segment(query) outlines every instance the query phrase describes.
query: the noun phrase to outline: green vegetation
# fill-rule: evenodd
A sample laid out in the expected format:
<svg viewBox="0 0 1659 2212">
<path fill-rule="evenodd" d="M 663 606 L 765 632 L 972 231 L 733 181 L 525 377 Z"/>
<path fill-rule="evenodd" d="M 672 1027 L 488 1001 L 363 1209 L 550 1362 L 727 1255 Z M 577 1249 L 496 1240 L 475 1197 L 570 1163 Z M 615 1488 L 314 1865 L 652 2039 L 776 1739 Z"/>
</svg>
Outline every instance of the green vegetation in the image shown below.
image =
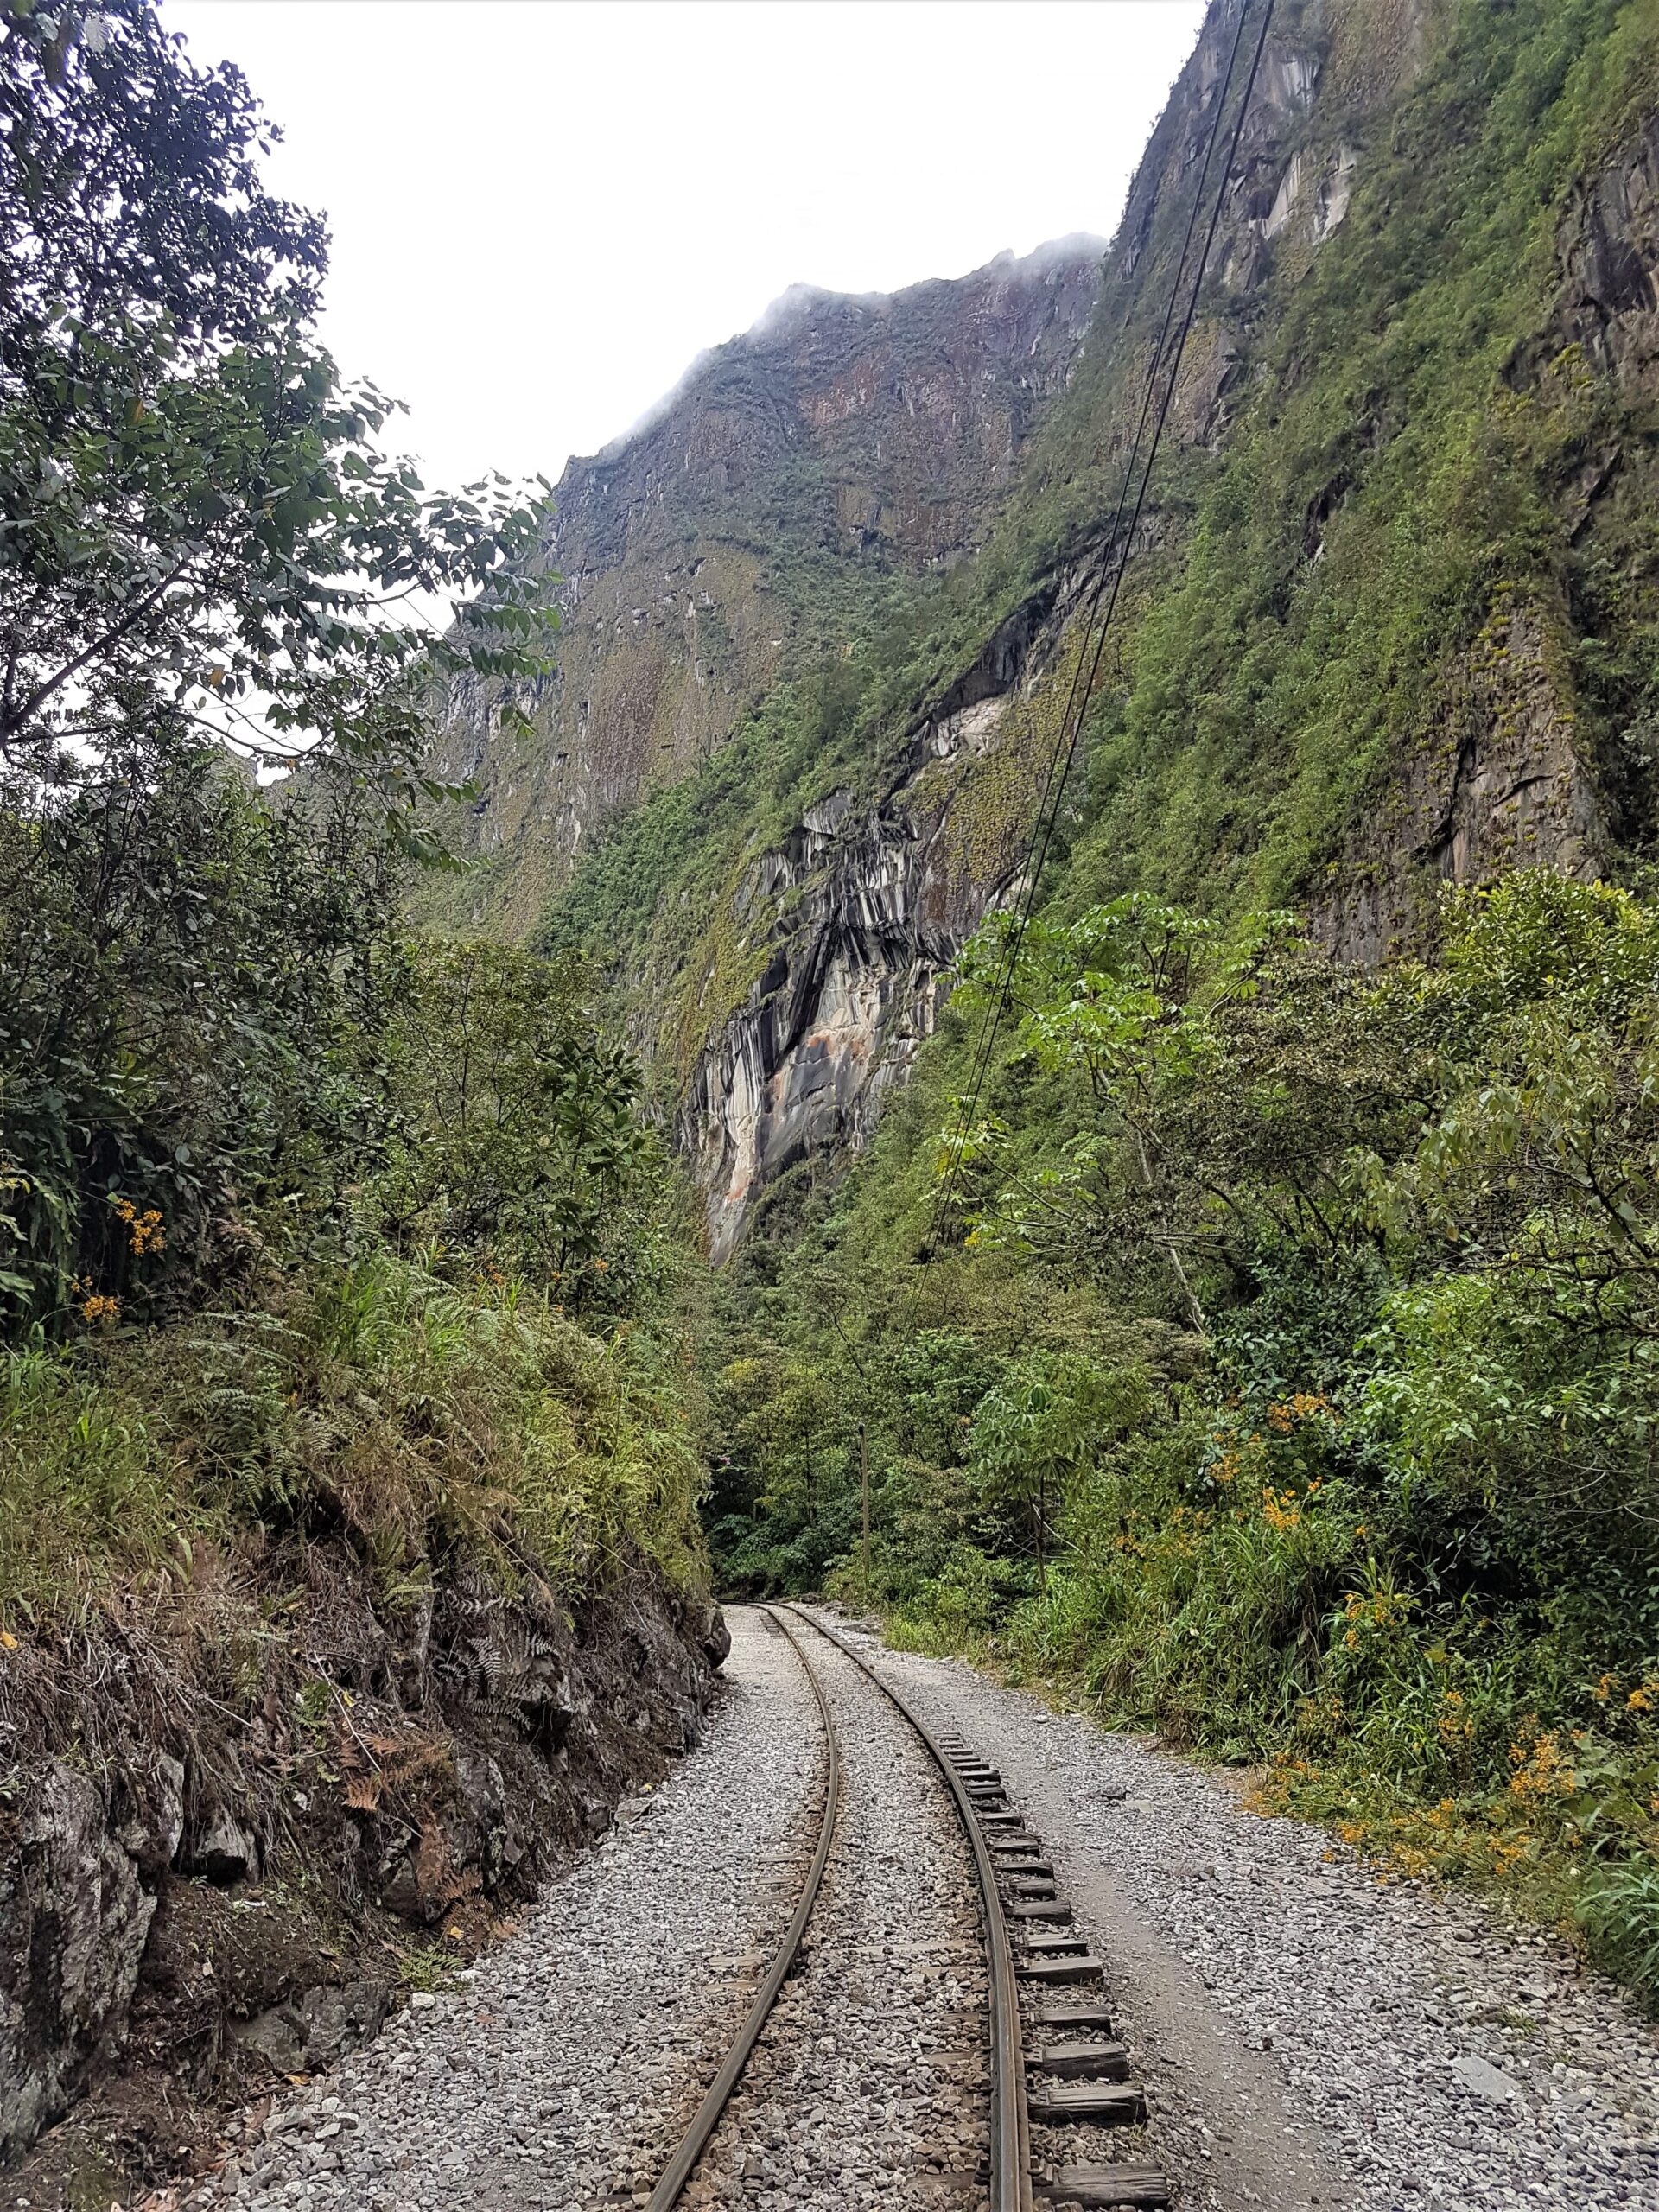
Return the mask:
<svg viewBox="0 0 1659 2212">
<path fill-rule="evenodd" d="M 1220 465 L 1173 463 L 1167 498 L 1185 514 L 1181 566 L 1129 627 L 1122 689 L 1103 710 L 1090 770 L 1096 816 L 1074 896 L 1133 884 L 1220 911 L 1306 891 L 1316 867 L 1333 859 L 1402 750 L 1433 751 L 1453 734 L 1463 671 L 1495 611 L 1521 603 L 1548 641 L 1563 641 L 1556 704 L 1591 742 L 1615 747 L 1624 717 L 1575 696 L 1570 669 L 1586 575 L 1609 559 L 1605 526 L 1650 576 L 1654 549 L 1610 517 L 1575 543 L 1561 495 L 1631 404 L 1548 335 L 1558 276 L 1555 236 L 1571 186 L 1632 114 L 1631 86 L 1656 81 L 1653 32 L 1636 8 L 1533 3 L 1506 11 L 1465 7 L 1384 134 L 1370 134 L 1350 217 L 1288 289 L 1254 362 L 1261 389 L 1234 429 Z M 1650 664 L 1644 586 L 1634 586 L 1589 650 L 1609 671 L 1606 702 Z"/>
<path fill-rule="evenodd" d="M 1576 181 L 1649 113 L 1659 56 L 1644 11 L 1616 0 L 1520 0 L 1516 7 L 1447 9 L 1409 79 L 1404 40 L 1364 5 L 1338 7 L 1324 32 L 1291 10 L 1284 23 L 1326 50 L 1319 100 L 1285 137 L 1316 179 L 1343 143 L 1360 152 L 1347 219 L 1314 250 L 1287 238 L 1245 294 L 1218 263 L 1205 289 L 1175 423 L 1153 486 L 1154 544 L 1133 567 L 1094 712 L 1054 896 L 1071 912 L 1134 887 L 1225 917 L 1381 877 L 1432 908 L 1436 869 L 1406 858 L 1431 847 L 1462 741 L 1479 733 L 1501 745 L 1543 720 L 1594 767 L 1615 837 L 1637 854 L 1651 842 L 1652 645 L 1658 552 L 1648 468 L 1653 400 L 1587 365 L 1558 321 L 1558 235 Z M 1004 619 L 1046 598 L 1111 514 L 1186 210 L 1179 188 L 1158 193 L 1132 279 L 1115 283 L 1071 388 L 1045 420 L 982 555 L 926 589 L 892 590 L 878 620 L 853 622 L 824 674 L 852 687 L 825 724 L 801 686 L 785 686 L 704 768 L 618 823 L 549 909 L 543 940 L 586 949 L 652 1013 L 666 999 L 673 1075 L 761 973 L 778 913 L 734 913 L 742 865 L 785 839 L 810 804 L 839 781 L 863 797 L 887 788 L 918 714 L 970 666 Z M 1030 806 L 1024 728 L 985 760 L 925 775 L 912 799 L 923 819 L 949 794 L 948 841 L 966 867 L 1004 866 Z M 1503 817 L 1484 828 L 1478 867 L 1525 864 L 1538 833 Z M 1231 349 L 1223 439 L 1212 443 L 1219 365 Z"/>
<path fill-rule="evenodd" d="M 648 1332 L 589 1332 L 519 1279 L 441 1276 L 416 1262 L 372 1251 L 353 1262 L 266 1278 L 256 1297 L 145 1330 L 111 1328 L 72 1347 L 14 1350 L 0 1378 L 0 1624 L 47 1633 L 88 1606 L 138 1594 L 165 1605 L 237 1560 L 289 1531 L 321 1536 L 339 1531 L 372 1563 L 381 1602 L 395 1611 L 430 1589 L 435 1574 L 461 1556 L 483 1565 L 510 1590 L 529 1575 L 569 1599 L 614 1580 L 640 1559 L 654 1559 L 672 1582 L 694 1585 L 703 1572 L 696 1506 L 703 1476 L 678 1376 Z"/>
<path fill-rule="evenodd" d="M 344 391 L 313 330 L 324 256 L 321 225 L 264 192 L 257 160 L 266 126 L 234 70 L 197 71 L 145 0 L 114 0 L 93 15 L 11 7 L 0 15 L 0 467 L 7 518 L 0 554 L 0 1627 L 6 1646 L 134 1603 L 198 1610 L 283 1534 L 346 1542 L 395 1609 L 455 1571 L 582 1597 L 644 1560 L 685 1586 L 704 1574 L 694 1503 L 702 1478 L 684 1369 L 660 1349 L 687 1282 L 681 1198 L 643 1111 L 638 1065 L 599 1029 L 575 963 L 412 939 L 401 918 L 410 862 L 434 855 L 429 810 L 454 796 L 424 772 L 438 679 L 460 671 L 530 678 L 544 670 L 548 624 L 523 563 L 541 517 L 499 483 L 442 499 L 378 442 L 390 410 L 372 391 Z M 461 598 L 455 629 L 435 644 L 406 602 L 430 591 Z M 298 759 L 296 773 L 262 788 L 257 768 Z"/>
<path fill-rule="evenodd" d="M 1651 10 L 1602 0 L 1446 7 L 1409 82 L 1398 11 L 1332 7 L 1319 101 L 1283 128 L 1315 175 L 1351 141 L 1361 153 L 1345 221 L 1213 276 L 1085 751 L 972 1127 L 960 1099 L 1009 927 L 995 918 L 960 961 L 955 997 L 862 1163 L 785 1178 L 710 1287 L 646 1096 L 673 1103 L 707 1039 L 764 976 L 791 909 L 764 865 L 834 790 L 868 807 L 906 775 L 948 872 L 995 878 L 1016 852 L 1080 640 L 1052 612 L 1100 543 L 1185 208 L 1166 192 L 981 558 L 925 584 L 847 572 L 749 512 L 713 518 L 799 615 L 810 655 L 697 772 L 610 825 L 521 952 L 410 938 L 404 861 L 432 851 L 421 759 L 434 665 L 373 602 L 416 584 L 474 594 L 438 664 L 533 676 L 547 647 L 521 560 L 537 521 L 499 491 L 435 503 L 378 447 L 385 404 L 340 391 L 309 334 L 321 248 L 314 225 L 257 194 L 252 111 L 233 79 L 194 75 L 130 0 L 94 55 L 10 13 L 8 152 L 50 268 L 6 307 L 0 463 L 22 523 L 0 539 L 0 620 L 16 648 L 0 720 L 0 1114 L 3 1635 L 175 1584 L 283 1529 L 343 1529 L 400 1606 L 448 1560 L 578 1590 L 641 1554 L 695 1580 L 696 1493 L 734 1589 L 830 1587 L 886 1609 L 896 1636 L 1054 1679 L 1103 1715 L 1260 1768 L 1266 1802 L 1321 1817 L 1406 1874 L 1459 1873 L 1518 1892 L 1659 1999 L 1659 912 L 1649 890 L 1656 593 L 1652 397 L 1592 360 L 1560 300 L 1560 239 L 1577 183 L 1653 113 L 1659 76 Z M 1456 759 L 1470 741 L 1593 781 L 1610 829 L 1605 884 L 1555 821 L 1557 871 L 1529 866 L 1531 818 L 1489 806 L 1465 888 L 1442 893 Z M 918 767 L 915 729 L 1018 610 L 1036 645 L 993 751 Z M 1374 877 L 1408 949 L 1363 968 L 1319 950 L 1292 903 L 1352 894 Z M 271 739 L 308 738 L 308 767 L 274 797 L 238 772 L 217 736 L 262 695 Z M 178 110 L 175 168 L 149 171 L 120 92 L 135 53 Z M 135 179 L 112 236 L 75 196 L 82 137 Z M 611 1015 L 657 1047 L 648 1077 L 595 1016 L 596 976 Z M 194 273 L 168 293 L 162 233 Z"/>
<path fill-rule="evenodd" d="M 1202 307 L 1243 354 L 1224 439 L 1171 448 L 1157 480 L 1158 539 L 1138 563 L 1088 731 L 1087 777 L 1017 963 L 1012 1013 L 970 1129 L 958 1096 L 1006 938 L 995 919 L 959 964 L 957 996 L 871 1149 L 838 1188 L 801 1173 L 773 1192 L 716 1292 L 710 1403 L 722 1438 L 710 1522 L 722 1572 L 735 1586 L 825 1586 L 885 1608 L 894 1635 L 1056 1680 L 1103 1715 L 1262 1769 L 1266 1801 L 1322 1818 L 1405 1874 L 1450 1873 L 1504 1885 L 1659 2002 L 1659 1564 L 1651 1446 L 1656 1421 L 1652 1079 L 1659 919 L 1648 892 L 1655 590 L 1650 397 L 1591 359 L 1561 321 L 1560 240 L 1577 184 L 1651 117 L 1659 74 L 1650 13 L 1605 0 L 1446 10 L 1410 84 L 1335 10 L 1320 100 L 1302 133 L 1315 173 L 1341 130 L 1363 151 L 1347 220 L 1314 251 L 1287 245 L 1243 323 L 1219 275 Z M 938 689 L 1109 511 L 1127 409 L 1178 212 L 1165 195 L 1135 274 L 1047 429 L 992 544 L 874 714 Z M 1454 760 L 1471 741 L 1565 773 L 1592 763 L 1624 889 L 1528 866 L 1539 830 L 1499 811 L 1475 824 L 1481 887 L 1439 895 Z M 1317 950 L 1289 902 L 1353 894 L 1379 880 L 1408 950 L 1363 969 Z M 860 1541 L 860 1448 L 869 1467 L 874 1543 L 867 1580 Z M 1580 861 L 1565 822 L 1552 830 L 1564 870 Z"/>
<path fill-rule="evenodd" d="M 659 1141 L 642 1120 L 641 1074 L 632 1054 L 597 1031 L 573 963 L 551 963 L 495 945 L 415 944 L 400 945 L 401 972 L 385 1043 L 388 1129 L 384 1160 L 370 1186 L 366 1212 L 380 1235 L 403 1250 L 460 1247 L 488 1273 L 505 1268 L 543 1282 L 566 1306 L 625 1316 L 675 1270 L 677 1192 Z"/>
<path fill-rule="evenodd" d="M 1326 1816 L 1407 1872 L 1471 1872 L 1576 1913 L 1604 1956 L 1651 1987 L 1651 1857 L 1659 1844 L 1659 1548 L 1650 1448 L 1658 1405 L 1654 1041 L 1659 1017 L 1659 911 L 1624 891 L 1528 870 L 1447 898 L 1433 958 L 1358 972 L 1316 952 L 1281 915 L 1228 931 L 1134 894 L 1028 933 L 1016 967 L 1014 1027 L 967 1142 L 949 1096 L 916 1090 L 879 1135 L 870 1164 L 783 1240 L 757 1239 L 719 1291 L 728 1359 L 714 1401 L 727 1440 L 715 1535 L 728 1575 L 753 1586 L 821 1581 L 889 1607 L 901 1637 L 997 1651 L 1006 1663 L 1063 1680 L 1105 1714 L 1266 1769 L 1273 1802 Z M 929 1154 L 962 1165 L 944 1252 L 919 1270 L 933 1196 Z M 973 1017 L 999 959 L 1000 925 L 966 961 L 954 1020 Z M 874 1539 L 868 1586 L 856 1541 L 859 1421 L 872 1471 Z M 925 1146 L 930 1114 L 950 1141 Z"/>
<path fill-rule="evenodd" d="M 661 789 L 616 821 L 543 915 L 532 940 L 544 953 L 580 955 L 602 971 L 620 1006 L 645 1019 L 658 1045 L 662 1074 L 668 1083 L 683 1083 L 705 1040 L 743 999 L 766 965 L 779 907 L 749 880 L 755 863 L 785 844 L 810 807 L 842 785 L 866 798 L 879 787 L 890 745 L 884 734 L 893 662 L 914 638 L 914 606 L 894 587 L 897 611 L 849 657 L 835 658 L 775 690 L 730 740 L 692 775 Z"/>
<path fill-rule="evenodd" d="M 692 776 L 659 790 L 615 823 L 569 886 L 552 903 L 535 938 L 542 950 L 590 957 L 623 989 L 647 977 L 668 991 L 668 1011 L 656 1003 L 653 1018 L 665 1038 L 679 1042 L 674 1070 L 683 1077 L 705 1035 L 743 995 L 771 916 L 763 907 L 748 932 L 734 903 L 747 863 L 785 840 L 809 804 L 834 788 L 838 770 L 859 774 L 858 712 L 866 681 L 858 663 L 837 662 L 776 692 L 736 735 Z"/>
</svg>

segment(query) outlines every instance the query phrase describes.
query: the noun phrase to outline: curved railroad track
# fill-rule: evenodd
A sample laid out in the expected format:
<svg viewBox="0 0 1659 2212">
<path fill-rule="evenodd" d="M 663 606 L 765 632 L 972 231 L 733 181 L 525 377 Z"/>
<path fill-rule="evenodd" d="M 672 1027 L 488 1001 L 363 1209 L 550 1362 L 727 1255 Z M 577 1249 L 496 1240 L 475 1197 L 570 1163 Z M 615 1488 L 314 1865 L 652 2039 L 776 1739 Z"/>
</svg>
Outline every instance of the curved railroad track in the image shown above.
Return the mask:
<svg viewBox="0 0 1659 2212">
<path fill-rule="evenodd" d="M 698 2108 L 650 2196 L 646 2212 L 671 2212 L 686 2187 L 735 2088 L 797 1956 L 821 1885 L 836 1825 L 842 1788 L 840 1747 L 833 1715 L 821 1682 L 792 1631 L 771 1607 L 764 1609 L 778 1622 L 797 1652 L 816 1699 L 825 1735 L 826 1772 L 817 1840 L 795 1910 L 753 2001 Z"/>
<path fill-rule="evenodd" d="M 1071 1932 L 1071 1910 L 1058 1895 L 1052 1866 L 1008 1797 L 998 1773 L 954 1734 L 938 1735 L 845 1638 L 793 1605 L 763 1609 L 788 1638 L 810 1684 L 823 1724 L 826 1753 L 825 1783 L 816 1848 L 791 1919 L 737 2035 L 649 2200 L 648 2212 L 674 2212 L 741 2079 L 797 1957 L 823 1883 L 842 1797 L 841 1751 L 830 1703 L 803 1640 L 785 1614 L 837 1649 L 899 1714 L 931 1758 L 950 1796 L 976 1869 L 988 1982 L 989 2082 L 988 2212 L 1032 2212 L 1035 2197 L 1061 2206 L 1156 2208 L 1169 2202 L 1169 2183 L 1158 2168 L 1101 2155 L 1114 2132 L 1145 2120 L 1145 2094 L 1128 2079 L 1128 2055 L 1116 2040 L 1100 1987 L 1103 1969 L 1084 1941 Z"/>
</svg>

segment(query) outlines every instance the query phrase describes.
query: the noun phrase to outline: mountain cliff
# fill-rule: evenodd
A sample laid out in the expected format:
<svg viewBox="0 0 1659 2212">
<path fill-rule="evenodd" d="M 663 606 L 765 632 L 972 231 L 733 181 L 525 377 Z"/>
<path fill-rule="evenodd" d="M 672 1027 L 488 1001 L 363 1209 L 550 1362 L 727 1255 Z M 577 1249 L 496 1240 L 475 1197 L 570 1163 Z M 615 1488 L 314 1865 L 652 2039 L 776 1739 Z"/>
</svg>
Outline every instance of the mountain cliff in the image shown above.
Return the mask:
<svg viewBox="0 0 1659 2212">
<path fill-rule="evenodd" d="M 1656 154 L 1655 37 L 1644 10 L 1609 0 L 1521 0 L 1503 10 L 1436 0 L 1289 0 L 1278 10 L 1243 129 L 1160 458 L 1053 857 L 1061 905 L 1142 887 L 1224 915 L 1249 904 L 1300 902 L 1327 944 L 1364 959 L 1413 938 L 1439 884 L 1533 858 L 1581 875 L 1623 867 L 1652 844 Z M 559 683 L 531 707 L 537 739 L 492 743 L 489 701 L 458 698 L 446 766 L 480 779 L 472 920 L 594 952 L 616 982 L 706 1195 L 712 1249 L 729 1251 L 760 1194 L 797 1162 L 860 1145 L 935 1022 L 941 977 L 988 906 L 1013 887 L 1082 642 L 1079 613 L 1116 546 L 1110 520 L 1240 8 L 1217 0 L 1142 161 L 1097 287 L 1092 254 L 1057 252 L 877 302 L 792 296 L 766 327 L 701 364 L 657 422 L 567 478 L 552 545 L 571 611 Z"/>
<path fill-rule="evenodd" d="M 599 830 L 653 787 L 683 775 L 722 743 L 769 689 L 816 655 L 845 652 L 874 612 L 911 577 L 950 567 L 975 552 L 1046 405 L 1065 385 L 1092 311 L 1104 242 L 1077 237 L 1017 259 L 1007 252 L 964 279 L 920 283 L 893 296 L 843 296 L 797 285 L 750 331 L 702 357 L 649 419 L 596 457 L 572 461 L 560 482 L 543 558 L 563 613 L 563 644 L 555 677 L 523 700 L 534 734 L 502 730 L 499 692 L 472 682 L 455 686 L 441 766 L 480 792 L 463 842 L 489 865 L 472 885 L 472 919 L 503 934 L 520 934 Z"/>
</svg>

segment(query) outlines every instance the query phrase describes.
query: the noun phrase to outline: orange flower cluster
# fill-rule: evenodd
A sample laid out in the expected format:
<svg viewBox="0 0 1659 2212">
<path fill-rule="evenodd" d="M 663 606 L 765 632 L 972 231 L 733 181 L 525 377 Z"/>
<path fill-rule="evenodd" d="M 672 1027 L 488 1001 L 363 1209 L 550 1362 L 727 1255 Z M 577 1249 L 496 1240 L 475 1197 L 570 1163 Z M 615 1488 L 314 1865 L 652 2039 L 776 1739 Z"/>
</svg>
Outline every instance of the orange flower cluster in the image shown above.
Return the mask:
<svg viewBox="0 0 1659 2212">
<path fill-rule="evenodd" d="M 1322 1414 L 1336 1418 L 1329 1402 L 1323 1393 L 1295 1392 L 1283 1401 L 1268 1405 L 1267 1417 L 1270 1427 L 1279 1434 L 1288 1434 L 1298 1421 Z"/>
<path fill-rule="evenodd" d="M 1659 1710 L 1659 1674 L 1651 1676 L 1630 1690 L 1624 1699 L 1625 1709 L 1634 1714 L 1641 1715 Z M 1592 1694 L 1599 1704 L 1608 1705 L 1620 1687 L 1620 1678 L 1614 1673 L 1605 1673 L 1592 1688 Z"/>
<path fill-rule="evenodd" d="M 1474 1738 L 1476 1726 L 1475 1718 L 1466 1711 L 1462 1692 L 1448 1687 L 1442 1694 L 1441 1708 L 1436 1718 L 1436 1730 L 1442 1741 L 1449 1745 L 1470 1742 Z"/>
<path fill-rule="evenodd" d="M 118 1217 L 127 1228 L 131 1251 L 141 1257 L 160 1250 L 166 1242 L 162 1214 L 154 1207 L 140 1213 L 131 1200 L 116 1197 L 111 1202 Z"/>
<path fill-rule="evenodd" d="M 1529 1744 L 1519 1740 L 1510 1746 L 1510 1762 L 1515 1770 L 1509 1783 L 1510 1796 L 1523 1801 L 1571 1796 L 1580 1788 L 1580 1777 L 1553 1731 L 1537 1733 Z"/>
</svg>

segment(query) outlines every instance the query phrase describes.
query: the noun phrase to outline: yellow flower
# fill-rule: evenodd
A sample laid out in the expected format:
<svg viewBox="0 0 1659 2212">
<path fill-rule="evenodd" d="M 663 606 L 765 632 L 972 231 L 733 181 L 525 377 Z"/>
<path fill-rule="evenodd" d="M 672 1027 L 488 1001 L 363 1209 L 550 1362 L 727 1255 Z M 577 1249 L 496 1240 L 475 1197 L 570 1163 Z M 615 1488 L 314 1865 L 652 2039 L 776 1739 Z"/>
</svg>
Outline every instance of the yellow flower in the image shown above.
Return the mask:
<svg viewBox="0 0 1659 2212">
<path fill-rule="evenodd" d="M 1645 1689 L 1638 1688 L 1630 1694 L 1626 1705 L 1630 1711 L 1645 1712 L 1653 1710 L 1653 1700 Z"/>
<path fill-rule="evenodd" d="M 113 1320 L 119 1310 L 119 1300 L 115 1297 L 94 1293 L 84 1300 L 80 1307 L 81 1317 L 89 1323 L 98 1323 Z"/>
<path fill-rule="evenodd" d="M 111 1199 L 117 1217 L 128 1228 L 130 1248 L 136 1255 L 142 1256 L 162 1249 L 166 1242 L 161 1211 L 152 1207 L 140 1214 L 132 1200 L 117 1197 Z"/>
</svg>

